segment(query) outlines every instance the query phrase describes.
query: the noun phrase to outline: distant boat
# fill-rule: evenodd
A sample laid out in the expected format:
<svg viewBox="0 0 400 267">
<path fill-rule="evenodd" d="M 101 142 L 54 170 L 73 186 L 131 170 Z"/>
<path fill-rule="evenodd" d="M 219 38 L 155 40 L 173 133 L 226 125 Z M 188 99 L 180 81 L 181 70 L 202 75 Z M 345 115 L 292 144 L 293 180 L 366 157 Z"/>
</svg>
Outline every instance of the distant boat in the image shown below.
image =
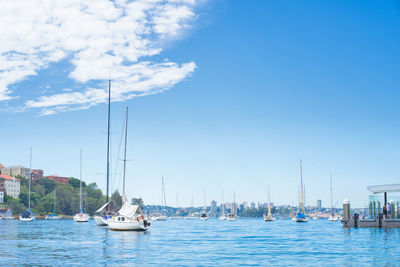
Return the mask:
<svg viewBox="0 0 400 267">
<path fill-rule="evenodd" d="M 125 190 L 126 163 L 127 134 L 128 120 L 128 107 L 126 108 L 125 127 L 125 148 L 124 153 L 123 184 L 123 191 L 122 198 L 123 204 L 121 208 L 115 216 L 108 220 L 108 226 L 111 230 L 124 231 L 147 231 L 151 224 L 148 220 L 143 214 L 139 205 L 134 205 L 130 204 L 126 197 Z"/>
<path fill-rule="evenodd" d="M 200 216 L 200 219 L 203 220 L 208 220 L 207 212 L 206 197 L 206 192 L 204 189 L 204 205 L 202 213 Z"/>
<path fill-rule="evenodd" d="M 57 219 L 61 219 L 61 217 L 56 215 L 56 188 L 54 191 L 54 205 L 53 214 L 49 214 L 49 215 L 44 218 L 46 219 L 54 220 Z"/>
<path fill-rule="evenodd" d="M 89 218 L 89 215 L 84 212 L 82 208 L 82 149 L 80 152 L 80 198 L 79 203 L 80 207 L 79 213 L 76 214 L 73 218 L 75 222 L 88 222 Z"/>
<path fill-rule="evenodd" d="M 106 166 L 107 164 L 106 181 L 106 203 L 100 208 L 96 211 L 94 216 L 94 220 L 98 226 L 106 226 L 107 224 L 107 220 L 111 218 L 112 216 L 116 214 L 116 211 L 115 206 L 112 201 L 109 201 L 109 184 L 110 162 L 110 155 L 109 157 L 110 151 L 110 121 L 111 99 L 111 80 L 109 80 L 108 100 L 108 104 L 107 137 L 107 161 Z"/>
<path fill-rule="evenodd" d="M 272 213 L 270 203 L 270 189 L 268 185 L 268 213 L 263 216 L 264 217 L 264 221 L 274 221 L 275 219 L 272 215 Z"/>
<path fill-rule="evenodd" d="M 228 222 L 229 221 L 236 221 L 238 218 L 236 212 L 237 212 L 235 200 L 235 193 L 234 191 L 234 195 L 233 200 L 234 198 L 233 206 L 231 211 L 232 212 L 228 214 L 226 218 Z"/>
<path fill-rule="evenodd" d="M 27 222 L 35 220 L 35 215 L 31 210 L 30 200 L 31 190 L 31 173 L 32 155 L 32 147 L 30 150 L 30 158 L 29 177 L 29 182 L 28 201 L 28 210 L 24 212 L 19 216 L 19 220 L 22 221 Z"/>
<path fill-rule="evenodd" d="M 163 207 L 163 211 L 167 210 L 166 209 L 166 199 L 165 188 L 164 179 L 162 175 L 162 191 L 161 189 L 162 197 L 161 206 Z M 166 221 L 168 218 L 168 216 L 158 213 L 154 214 L 153 215 L 151 218 L 152 221 Z"/>
<path fill-rule="evenodd" d="M 219 220 L 223 221 L 226 220 L 225 210 L 224 197 L 224 192 L 222 192 L 222 209 L 220 217 L 219 215 Z"/>
<path fill-rule="evenodd" d="M 338 217 L 334 212 L 333 206 L 333 202 L 332 185 L 332 175 L 330 175 L 330 185 L 331 201 L 331 214 L 328 219 L 330 221 L 338 221 L 339 218 Z"/>
<path fill-rule="evenodd" d="M 308 222 L 309 218 L 304 213 L 304 208 L 303 189 L 302 172 L 302 162 L 300 159 L 300 170 L 301 194 L 301 199 L 299 205 L 300 203 L 299 211 L 293 219 L 293 221 L 298 222 Z"/>
<path fill-rule="evenodd" d="M 168 220 L 168 217 L 164 215 L 157 213 L 155 214 L 153 214 L 153 216 L 151 218 L 152 221 L 164 221 Z"/>
</svg>

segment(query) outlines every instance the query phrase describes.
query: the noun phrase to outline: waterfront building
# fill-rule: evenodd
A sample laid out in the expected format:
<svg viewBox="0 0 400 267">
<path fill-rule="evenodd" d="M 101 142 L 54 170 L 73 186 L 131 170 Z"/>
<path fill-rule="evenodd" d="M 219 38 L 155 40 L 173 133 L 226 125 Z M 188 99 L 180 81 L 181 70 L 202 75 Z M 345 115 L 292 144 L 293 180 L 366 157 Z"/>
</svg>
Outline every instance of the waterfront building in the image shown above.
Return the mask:
<svg viewBox="0 0 400 267">
<path fill-rule="evenodd" d="M 2 177 L 0 177 L 0 192 L 4 192 L 4 178 Z"/>
<path fill-rule="evenodd" d="M 7 195 L 12 197 L 14 198 L 18 198 L 20 193 L 20 179 L 7 175 L 0 175 L 0 178 L 3 178 L 4 180 L 4 190 Z"/>
<path fill-rule="evenodd" d="M 255 206 L 256 208 L 255 202 L 251 202 L 251 209 L 255 209 Z"/>
<path fill-rule="evenodd" d="M 1 173 L 1 175 L 15 176 L 19 176 L 23 177 L 27 179 L 29 178 L 30 169 L 23 166 L 17 165 L 13 166 L 11 166 L 4 168 L 0 169 Z"/>
<path fill-rule="evenodd" d="M 32 183 L 35 184 L 39 182 L 43 177 L 43 170 L 39 169 L 32 169 L 31 171 L 31 175 Z"/>
<path fill-rule="evenodd" d="M 318 211 L 321 211 L 322 207 L 322 200 L 318 199 L 317 202 L 317 207 Z"/>
<path fill-rule="evenodd" d="M 69 178 L 65 177 L 63 177 L 55 175 L 53 175 L 45 177 L 56 182 L 67 184 L 69 184 Z"/>
<path fill-rule="evenodd" d="M 0 177 L 0 203 L 4 202 L 4 180 L 6 180 L 2 177 Z"/>
</svg>

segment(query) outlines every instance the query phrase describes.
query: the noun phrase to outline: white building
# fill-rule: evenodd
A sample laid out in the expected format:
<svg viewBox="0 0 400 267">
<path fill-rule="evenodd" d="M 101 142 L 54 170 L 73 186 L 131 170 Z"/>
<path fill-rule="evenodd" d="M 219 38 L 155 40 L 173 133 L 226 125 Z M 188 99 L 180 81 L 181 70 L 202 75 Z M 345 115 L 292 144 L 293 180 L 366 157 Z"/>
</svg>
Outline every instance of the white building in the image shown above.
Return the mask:
<svg viewBox="0 0 400 267">
<path fill-rule="evenodd" d="M 0 175 L 0 177 L 4 179 L 4 185 L 5 193 L 9 196 L 13 197 L 14 198 L 18 198 L 20 193 L 20 180 L 14 177 L 12 177 L 8 175 Z"/>
<path fill-rule="evenodd" d="M 4 201 L 4 192 L 0 192 L 0 203 L 3 203 Z"/>
</svg>

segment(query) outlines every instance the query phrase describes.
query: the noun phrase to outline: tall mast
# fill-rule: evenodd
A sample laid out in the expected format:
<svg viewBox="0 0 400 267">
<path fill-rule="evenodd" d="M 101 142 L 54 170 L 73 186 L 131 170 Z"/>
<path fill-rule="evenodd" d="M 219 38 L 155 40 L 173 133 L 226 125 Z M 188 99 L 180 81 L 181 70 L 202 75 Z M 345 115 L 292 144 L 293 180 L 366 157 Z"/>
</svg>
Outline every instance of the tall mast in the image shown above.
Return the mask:
<svg viewBox="0 0 400 267">
<path fill-rule="evenodd" d="M 32 157 L 32 147 L 30 147 L 30 160 L 29 175 L 29 186 L 28 201 L 28 207 L 29 211 L 31 207 L 30 203 L 32 201 L 30 201 L 31 185 L 31 173 Z"/>
<path fill-rule="evenodd" d="M 268 185 L 268 214 L 271 215 L 271 211 L 270 200 L 270 185 Z"/>
<path fill-rule="evenodd" d="M 235 190 L 234 193 L 234 204 L 233 202 L 234 215 L 236 215 L 237 209 L 236 210 L 235 197 Z"/>
<path fill-rule="evenodd" d="M 164 206 L 165 209 L 166 205 L 166 201 L 165 188 L 164 179 L 162 175 L 162 203 L 163 201 L 162 205 Z"/>
<path fill-rule="evenodd" d="M 303 185 L 302 170 L 302 162 L 300 159 L 300 168 L 301 184 L 301 212 L 303 212 Z"/>
<path fill-rule="evenodd" d="M 110 113 L 111 89 L 111 79 L 109 79 L 108 105 L 108 119 L 107 138 L 107 161 L 106 184 L 106 202 L 109 202 L 109 172 L 110 166 L 109 158 L 110 134 Z"/>
<path fill-rule="evenodd" d="M 223 216 L 225 213 L 224 206 L 225 208 L 224 201 L 224 191 L 222 191 L 222 212 Z"/>
<path fill-rule="evenodd" d="M 128 120 L 128 105 L 126 108 L 126 113 L 125 130 L 125 143 L 124 154 L 124 158 L 123 177 L 123 194 L 125 197 L 125 186 L 126 168 L 126 158 L 127 142 L 127 138 Z"/>
<path fill-rule="evenodd" d="M 162 184 L 161 199 L 161 204 L 165 209 L 164 202 L 164 184 L 163 175 L 162 177 Z"/>
<path fill-rule="evenodd" d="M 54 191 L 54 212 L 53 212 L 55 216 L 56 208 L 56 188 Z"/>
<path fill-rule="evenodd" d="M 331 211 L 333 214 L 333 205 L 332 190 L 332 175 L 330 175 L 330 189 L 331 193 L 330 191 L 331 195 Z"/>
<path fill-rule="evenodd" d="M 80 213 L 82 210 L 82 150 L 80 150 Z"/>
</svg>

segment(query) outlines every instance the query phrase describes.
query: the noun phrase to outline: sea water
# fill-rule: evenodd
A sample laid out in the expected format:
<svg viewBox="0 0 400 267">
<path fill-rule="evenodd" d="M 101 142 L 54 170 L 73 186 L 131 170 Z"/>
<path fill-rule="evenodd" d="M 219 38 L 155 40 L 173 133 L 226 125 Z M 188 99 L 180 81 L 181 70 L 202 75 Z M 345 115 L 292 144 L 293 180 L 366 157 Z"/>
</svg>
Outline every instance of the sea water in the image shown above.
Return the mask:
<svg viewBox="0 0 400 267">
<path fill-rule="evenodd" d="M 105 227 L 98 227 L 92 219 L 87 223 L 78 223 L 71 220 L 38 220 L 31 222 L 21 222 L 17 220 L 0 220 L 0 265 L 105 265 L 110 266 L 123 265 L 127 266 L 138 265 L 212 266 L 231 265 L 251 266 L 286 265 L 328 265 L 400 265 L 400 229 L 353 228 L 344 230 L 340 222 L 331 222 L 325 219 L 311 220 L 307 223 L 297 223 L 290 220 L 278 220 L 271 222 L 265 222 L 261 219 L 252 219 L 240 218 L 236 221 L 220 221 L 216 219 L 202 220 L 179 220 L 155 221 L 147 232 L 114 232 Z"/>
</svg>

